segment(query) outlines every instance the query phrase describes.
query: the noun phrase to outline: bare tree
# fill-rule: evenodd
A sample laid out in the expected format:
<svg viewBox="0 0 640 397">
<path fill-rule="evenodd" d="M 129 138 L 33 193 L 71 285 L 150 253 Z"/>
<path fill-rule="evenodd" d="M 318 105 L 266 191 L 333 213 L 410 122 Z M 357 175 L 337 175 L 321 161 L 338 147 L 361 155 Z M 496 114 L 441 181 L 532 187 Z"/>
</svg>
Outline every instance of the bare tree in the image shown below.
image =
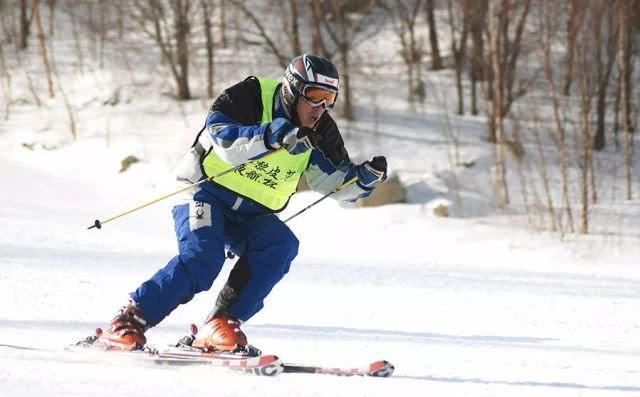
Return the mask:
<svg viewBox="0 0 640 397">
<path fill-rule="evenodd" d="M 133 2 L 132 16 L 139 24 L 145 33 L 154 39 L 160 50 L 163 57 L 167 62 L 176 84 L 177 92 L 177 98 L 185 100 L 191 98 L 191 93 L 189 85 L 189 71 L 190 37 L 191 29 L 190 22 L 191 2 L 187 0 L 149 0 L 145 2 L 137 0 Z"/>
<path fill-rule="evenodd" d="M 281 47 L 278 43 L 274 33 L 270 33 L 262 18 L 251 8 L 243 1 L 239 0 L 228 0 L 246 16 L 250 19 L 258 31 L 258 36 L 261 38 L 261 42 L 253 42 L 248 44 L 256 44 L 265 46 L 276 59 L 279 65 L 284 69 L 287 65 L 287 63 L 291 57 L 282 52 Z"/>
<path fill-rule="evenodd" d="M 227 48 L 228 44 L 227 37 L 227 29 L 226 6 L 226 0 L 220 0 L 220 17 L 219 19 L 220 27 L 219 31 L 220 35 L 220 48 Z"/>
<path fill-rule="evenodd" d="M 536 107 L 536 110 L 534 116 L 535 122 L 535 126 L 532 130 L 538 155 L 540 160 L 540 165 L 538 168 L 540 172 L 545 195 L 546 209 L 549 215 L 551 230 L 556 232 L 558 229 L 558 223 L 556 219 L 556 211 L 553 198 L 551 191 L 551 187 L 548 163 L 545 155 L 544 148 L 538 127 L 539 125 L 539 115 Z"/>
<path fill-rule="evenodd" d="M 464 114 L 464 101 L 462 79 L 463 67 L 465 62 L 469 23 L 467 19 L 469 3 L 474 0 L 455 0 L 457 14 L 462 14 L 461 18 L 460 27 L 457 29 L 454 14 L 454 0 L 448 0 L 448 12 L 451 35 L 451 51 L 453 55 L 455 67 L 456 84 L 458 103 L 458 109 L 457 113 L 460 115 Z M 457 30 L 461 28 L 461 31 L 458 36 Z"/>
<path fill-rule="evenodd" d="M 470 70 L 471 90 L 470 94 L 471 98 L 471 115 L 478 115 L 477 85 L 479 81 L 485 80 L 486 70 L 486 66 L 484 44 L 484 32 L 486 24 L 487 4 L 487 0 L 479 0 L 472 3 L 469 12 L 469 26 L 472 42 L 472 54 L 470 59 L 471 65 Z"/>
<path fill-rule="evenodd" d="M 20 35 L 19 48 L 25 50 L 28 46 L 28 38 L 30 34 L 30 28 L 33 17 L 33 3 L 30 8 L 27 0 L 19 0 L 20 8 Z M 31 9 L 31 13 L 29 13 L 29 9 Z"/>
<path fill-rule="evenodd" d="M 174 15 L 174 24 L 176 45 L 175 46 L 175 57 L 178 68 L 174 73 L 178 87 L 178 97 L 181 99 L 190 99 L 191 95 L 189 85 L 189 42 L 188 38 L 190 33 L 190 23 L 189 18 L 190 4 L 190 0 L 175 0 L 170 3 L 172 7 Z"/>
<path fill-rule="evenodd" d="M 491 57 L 498 56 L 497 60 L 492 61 L 493 65 L 492 70 L 496 72 L 496 62 L 500 69 L 502 82 L 490 82 L 493 89 L 491 93 L 492 97 L 497 94 L 500 96 L 499 107 L 491 106 L 492 114 L 489 118 L 489 135 L 488 140 L 495 143 L 499 141 L 496 130 L 496 122 L 505 118 L 508 114 L 515 100 L 526 93 L 526 85 L 515 85 L 522 82 L 517 78 L 518 61 L 522 51 L 522 40 L 525 26 L 531 7 L 532 0 L 491 0 L 490 4 L 495 13 L 493 22 L 497 24 L 495 32 L 489 39 L 493 39 L 496 47 L 491 49 Z M 495 93 L 496 88 L 500 89 L 502 93 Z M 515 23 L 513 29 L 511 23 Z M 497 78 L 494 73 L 493 78 Z"/>
<path fill-rule="evenodd" d="M 310 33 L 311 35 L 311 43 L 312 53 L 322 56 L 326 58 L 330 58 L 330 55 L 325 44 L 322 34 L 321 21 L 318 8 L 313 1 L 309 1 L 308 3 L 311 15 L 310 21 L 311 29 Z"/>
<path fill-rule="evenodd" d="M 426 13 L 429 32 L 429 36 L 431 51 L 432 67 L 431 65 L 432 70 L 439 70 L 443 68 L 442 58 L 440 54 L 438 32 L 435 17 L 435 0 L 425 0 L 425 9 Z"/>
<path fill-rule="evenodd" d="M 580 167 L 581 205 L 581 225 L 580 232 L 583 234 L 589 234 L 589 225 L 590 195 L 592 184 L 592 175 L 593 171 L 592 160 L 591 129 L 591 103 L 596 91 L 594 77 L 591 68 L 591 57 L 594 51 L 589 40 L 583 38 L 576 47 L 576 54 L 578 58 L 578 74 L 580 85 L 580 106 L 582 137 L 582 147 Z"/>
<path fill-rule="evenodd" d="M 300 42 L 300 36 L 298 19 L 298 9 L 296 0 L 289 0 L 289 5 L 291 22 L 290 27 L 289 36 L 290 34 L 290 40 L 292 47 L 292 54 L 297 55 L 302 53 L 302 48 Z"/>
<path fill-rule="evenodd" d="M 492 106 L 493 110 L 491 117 L 491 122 L 494 127 L 495 141 L 495 167 L 493 177 L 494 185 L 496 193 L 496 202 L 499 207 L 506 206 L 509 202 L 508 188 L 506 181 L 506 171 L 505 167 L 503 118 L 500 111 L 503 107 L 503 69 L 500 40 L 501 25 L 505 22 L 500 20 L 505 17 L 498 4 L 498 0 L 489 0 L 488 7 L 488 11 L 489 25 L 488 32 L 493 74 Z"/>
<path fill-rule="evenodd" d="M 2 26 L 2 30 L 8 43 L 12 43 L 17 35 L 15 30 L 14 15 L 13 17 L 14 12 L 13 8 L 8 8 L 5 0 L 0 0 L 0 23 Z"/>
<path fill-rule="evenodd" d="M 366 34 L 367 20 L 374 15 L 373 11 L 376 5 L 375 0 L 365 0 L 358 2 L 352 2 L 341 0 L 311 0 L 313 5 L 316 9 L 316 15 L 320 17 L 321 25 L 333 43 L 339 55 L 340 61 L 341 84 L 343 88 L 341 97 L 344 98 L 342 109 L 342 116 L 350 121 L 354 119 L 351 88 L 351 66 L 350 61 L 351 51 Z"/>
<path fill-rule="evenodd" d="M 618 5 L 618 16 L 620 27 L 618 41 L 618 49 L 620 53 L 620 65 L 619 82 L 622 110 L 622 125 L 624 133 L 624 156 L 626 179 L 626 197 L 629 201 L 633 197 L 632 190 L 632 139 L 630 115 L 631 73 L 631 41 L 630 37 L 631 31 L 630 21 L 631 9 L 631 5 L 629 1 L 621 0 Z"/>
<path fill-rule="evenodd" d="M 8 120 L 10 115 L 10 109 L 12 101 L 12 76 L 5 59 L 2 43 L 0 41 L 0 69 L 4 77 L 4 84 L 1 85 L 4 94 L 5 104 L 5 109 L 4 121 Z"/>
<path fill-rule="evenodd" d="M 591 77 L 588 72 L 581 74 L 581 92 L 580 111 L 582 115 L 582 162 L 580 168 L 580 177 L 581 195 L 582 211 L 580 232 L 584 234 L 589 233 L 589 205 L 590 201 L 589 194 L 589 190 L 591 185 L 589 176 L 589 172 L 593 170 L 590 164 L 592 160 L 591 155 L 591 119 L 590 121 L 592 90 L 593 90 Z M 587 51 L 582 51 L 581 58 L 582 66 L 586 68 L 587 57 L 586 55 Z"/>
<path fill-rule="evenodd" d="M 56 64 L 54 53 L 52 51 L 51 58 L 52 69 L 56 78 L 59 91 L 61 95 L 66 108 L 69 121 L 69 126 L 71 135 L 73 140 L 77 140 L 78 136 L 76 118 L 74 109 L 68 96 L 66 93 L 59 74 Z"/>
<path fill-rule="evenodd" d="M 33 0 L 33 8 L 32 13 L 35 19 L 37 32 L 41 55 L 45 69 L 47 79 L 49 94 L 50 98 L 54 98 L 55 95 L 53 85 L 51 70 L 47 53 L 46 38 L 43 29 L 40 16 L 40 0 Z"/>
<path fill-rule="evenodd" d="M 127 8 L 125 4 L 125 0 L 118 0 L 114 5 L 116 10 L 117 18 L 116 17 L 117 22 L 117 26 L 118 38 L 122 39 L 124 36 L 124 26 L 126 11 Z"/>
<path fill-rule="evenodd" d="M 99 68 L 104 70 L 104 55 L 105 47 L 107 36 L 107 4 L 104 2 L 98 2 L 99 14 L 99 18 L 97 30 L 98 42 L 98 54 Z"/>
<path fill-rule="evenodd" d="M 422 79 L 422 61 L 424 53 L 423 47 L 423 43 L 419 38 L 416 31 L 416 24 L 419 13 L 423 6 L 424 0 L 394 0 L 394 18 L 397 22 L 396 27 L 396 33 L 399 39 L 401 47 L 400 51 L 402 59 L 407 67 L 408 85 L 408 98 L 411 103 L 416 100 L 423 101 L 425 97 L 425 90 L 424 83 Z"/>
<path fill-rule="evenodd" d="M 74 44 L 76 52 L 78 59 L 78 66 L 81 74 L 84 72 L 84 52 L 82 46 L 80 30 L 79 22 L 76 15 L 75 7 L 71 6 L 73 7 L 69 7 L 69 13 L 71 21 L 72 27 L 72 33 L 74 40 Z"/>
<path fill-rule="evenodd" d="M 210 15 L 210 9 L 209 0 L 200 0 L 202 10 L 205 36 L 205 44 L 207 52 L 207 94 L 208 98 L 212 98 L 214 94 L 213 92 L 214 78 L 214 46 L 212 32 L 212 27 Z"/>
<path fill-rule="evenodd" d="M 567 141 L 567 135 L 561 115 L 558 97 L 558 88 L 553 73 L 553 63 L 551 50 L 552 42 L 552 32 L 551 20 L 555 10 L 552 7 L 552 3 L 548 2 L 538 3 L 542 9 L 540 23 L 541 41 L 540 39 L 542 56 L 541 60 L 546 78 L 549 84 L 556 134 L 555 140 L 558 153 L 558 160 L 560 165 L 561 187 L 561 204 L 566 213 L 568 226 L 570 231 L 574 232 L 574 224 L 571 201 L 569 193 L 569 165 Z M 562 217 L 558 221 L 560 227 L 562 230 Z"/>
<path fill-rule="evenodd" d="M 55 12 L 57 1 L 58 0 L 47 0 L 47 3 L 49 11 L 49 36 L 53 38 L 55 31 Z"/>
<path fill-rule="evenodd" d="M 597 88 L 596 113 L 597 120 L 596 129 L 593 142 L 593 149 L 598 150 L 602 150 L 605 146 L 605 117 L 607 93 L 611 74 L 616 60 L 617 50 L 617 34 L 618 28 L 617 13 L 615 8 L 611 6 L 610 1 L 606 0 L 597 0 L 592 2 L 590 9 L 592 15 L 593 23 L 591 31 L 593 32 L 594 38 L 595 53 L 593 59 L 596 71 L 595 75 Z"/>
<path fill-rule="evenodd" d="M 567 41 L 565 56 L 565 81 L 563 89 L 563 94 L 567 97 L 570 93 L 573 76 L 573 70 L 575 49 L 578 32 L 586 14 L 586 7 L 584 7 L 583 0 L 571 0 L 568 4 L 569 8 L 567 20 L 566 34 L 567 38 L 566 43 Z"/>
</svg>

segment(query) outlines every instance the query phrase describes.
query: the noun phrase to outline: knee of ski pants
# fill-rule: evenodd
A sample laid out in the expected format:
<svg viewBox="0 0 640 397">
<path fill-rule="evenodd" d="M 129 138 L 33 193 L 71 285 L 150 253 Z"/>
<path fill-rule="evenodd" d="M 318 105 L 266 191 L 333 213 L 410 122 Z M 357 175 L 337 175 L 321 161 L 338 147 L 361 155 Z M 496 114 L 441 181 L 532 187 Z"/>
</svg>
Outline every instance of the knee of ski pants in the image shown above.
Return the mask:
<svg viewBox="0 0 640 397">
<path fill-rule="evenodd" d="M 188 206 L 186 206 L 174 213 L 176 222 L 176 229 L 178 240 L 180 262 L 190 279 L 193 294 L 210 289 L 215 279 L 219 273 L 224 263 L 225 259 L 224 242 L 219 227 L 223 227 L 223 225 L 216 225 L 215 218 L 212 213 L 214 220 L 214 225 L 194 228 L 189 220 L 188 213 Z"/>
<path fill-rule="evenodd" d="M 239 293 L 236 299 L 229 307 L 229 313 L 240 320 L 247 321 L 263 308 L 265 299 L 270 293 L 275 285 L 279 283 L 288 272 L 292 262 L 297 255 L 299 246 L 299 239 L 286 227 L 282 230 L 275 234 L 274 229 L 269 230 L 268 237 L 259 240 L 260 245 L 253 244 L 246 255 L 247 261 L 250 268 L 250 278 L 246 284 Z"/>
<path fill-rule="evenodd" d="M 264 274 L 262 276 L 268 279 L 273 278 L 276 282 L 284 276 L 289 271 L 291 263 L 298 254 L 299 246 L 299 241 L 295 234 L 283 223 L 279 220 L 263 230 L 262 231 L 262 236 L 258 236 L 253 243 L 249 243 L 248 261 L 251 266 L 253 271 Z"/>
</svg>

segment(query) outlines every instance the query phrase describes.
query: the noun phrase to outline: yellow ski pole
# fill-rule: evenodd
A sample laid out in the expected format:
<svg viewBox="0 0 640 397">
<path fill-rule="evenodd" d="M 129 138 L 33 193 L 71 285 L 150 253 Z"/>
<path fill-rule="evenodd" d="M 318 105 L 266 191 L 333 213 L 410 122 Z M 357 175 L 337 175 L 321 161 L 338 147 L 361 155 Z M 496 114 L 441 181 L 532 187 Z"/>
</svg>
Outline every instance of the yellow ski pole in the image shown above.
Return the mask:
<svg viewBox="0 0 640 397">
<path fill-rule="evenodd" d="M 87 228 L 87 230 L 95 228 L 97 229 L 101 229 L 102 225 L 122 217 L 158 202 L 167 198 L 183 192 L 231 172 L 235 171 L 241 167 L 252 163 L 255 161 L 264 159 L 278 151 L 278 149 L 260 158 L 254 159 L 207 178 L 183 188 L 150 201 L 111 217 L 103 221 L 96 219 L 93 225 Z"/>
</svg>

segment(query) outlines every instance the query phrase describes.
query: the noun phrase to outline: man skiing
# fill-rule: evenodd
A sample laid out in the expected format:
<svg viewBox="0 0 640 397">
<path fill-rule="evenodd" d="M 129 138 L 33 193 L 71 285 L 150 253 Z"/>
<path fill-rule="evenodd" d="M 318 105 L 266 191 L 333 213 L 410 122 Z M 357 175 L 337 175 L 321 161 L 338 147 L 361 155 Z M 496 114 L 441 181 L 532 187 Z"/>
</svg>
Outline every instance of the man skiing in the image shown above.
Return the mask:
<svg viewBox="0 0 640 397">
<path fill-rule="evenodd" d="M 205 351 L 243 351 L 248 345 L 247 338 L 239 326 L 262 309 L 264 299 L 287 272 L 298 251 L 298 238 L 274 213 L 284 210 L 302 175 L 312 189 L 326 195 L 355 177 L 355 181 L 334 194 L 337 199 L 352 201 L 368 196 L 379 183 L 386 179 L 387 168 L 386 159 L 380 156 L 356 166 L 351 162 L 336 124 L 327 111 L 335 106 L 339 88 L 339 75 L 334 65 L 322 57 L 306 54 L 294 58 L 288 66 L 281 82 L 252 76 L 225 90 L 211 106 L 205 124 L 179 166 L 178 179 L 186 183 L 194 183 L 230 169 L 231 171 L 191 190 L 185 203 L 177 205 L 172 209 L 180 252 L 168 264 L 130 294 L 130 303 L 119 312 L 96 342 L 112 347 L 130 351 L 146 344 L 145 331 L 159 323 L 179 305 L 190 301 L 195 294 L 210 289 L 225 261 L 225 248 L 239 257 L 193 345 Z"/>
</svg>

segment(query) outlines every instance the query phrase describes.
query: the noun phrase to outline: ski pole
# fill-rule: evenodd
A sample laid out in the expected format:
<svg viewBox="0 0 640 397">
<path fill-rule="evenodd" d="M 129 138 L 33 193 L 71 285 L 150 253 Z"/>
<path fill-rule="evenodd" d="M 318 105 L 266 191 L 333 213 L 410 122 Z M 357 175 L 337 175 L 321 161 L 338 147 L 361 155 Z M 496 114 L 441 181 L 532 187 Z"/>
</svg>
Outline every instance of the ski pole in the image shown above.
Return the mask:
<svg viewBox="0 0 640 397">
<path fill-rule="evenodd" d="M 298 216 L 319 203 L 325 199 L 329 197 L 350 185 L 357 181 L 357 177 L 355 177 L 350 180 L 344 183 L 332 191 L 326 194 L 314 202 L 310 204 L 284 220 L 284 224 L 285 223 Z"/>
<path fill-rule="evenodd" d="M 346 187 L 357 181 L 357 177 L 355 177 L 341 185 L 334 190 L 327 194 L 326 194 L 319 199 L 309 205 L 301 210 L 300 210 L 283 221 L 285 223 L 306 211 L 320 202 L 325 199 L 336 193 Z M 226 254 L 226 258 L 232 259 L 236 256 L 233 252 L 229 250 Z M 234 245 L 232 243 L 228 245 Z"/>
<path fill-rule="evenodd" d="M 158 202 L 167 198 L 183 192 L 198 186 L 204 183 L 227 174 L 228 173 L 233 172 L 242 167 L 252 163 L 257 160 L 261 160 L 270 156 L 278 151 L 278 149 L 260 158 L 257 158 L 224 171 L 183 188 L 168 194 L 162 196 L 116 215 L 109 218 L 103 221 L 96 219 L 92 225 L 86 229 L 89 230 L 94 228 L 101 229 L 102 225 L 122 217 Z"/>
</svg>

